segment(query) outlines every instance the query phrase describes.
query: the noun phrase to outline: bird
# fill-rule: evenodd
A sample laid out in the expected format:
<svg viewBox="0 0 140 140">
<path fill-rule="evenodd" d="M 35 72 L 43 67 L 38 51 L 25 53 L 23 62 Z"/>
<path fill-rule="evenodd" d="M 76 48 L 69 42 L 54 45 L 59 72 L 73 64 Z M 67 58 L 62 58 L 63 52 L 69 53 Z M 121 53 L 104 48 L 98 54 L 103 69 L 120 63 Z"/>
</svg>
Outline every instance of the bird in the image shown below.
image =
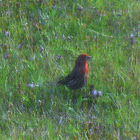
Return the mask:
<svg viewBox="0 0 140 140">
<path fill-rule="evenodd" d="M 80 54 L 77 58 L 75 62 L 75 65 L 73 69 L 70 74 L 69 74 L 65 77 L 57 82 L 58 85 L 64 85 L 70 89 L 73 90 L 80 89 L 87 83 L 88 73 L 88 61 L 91 57 L 86 54 L 82 53 L 83 54 Z"/>
</svg>

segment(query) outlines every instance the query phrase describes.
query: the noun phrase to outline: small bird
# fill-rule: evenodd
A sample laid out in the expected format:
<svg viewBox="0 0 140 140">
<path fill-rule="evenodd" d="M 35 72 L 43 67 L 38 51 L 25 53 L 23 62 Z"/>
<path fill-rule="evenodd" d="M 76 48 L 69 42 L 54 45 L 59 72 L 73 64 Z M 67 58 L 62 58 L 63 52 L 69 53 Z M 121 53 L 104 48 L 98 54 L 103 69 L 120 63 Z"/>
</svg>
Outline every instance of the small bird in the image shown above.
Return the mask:
<svg viewBox="0 0 140 140">
<path fill-rule="evenodd" d="M 79 55 L 75 62 L 75 65 L 71 73 L 65 77 L 61 80 L 57 82 L 57 84 L 64 85 L 73 90 L 82 88 L 86 83 L 87 82 L 88 74 L 88 61 L 91 57 L 86 54 L 83 54 L 83 53 Z"/>
</svg>

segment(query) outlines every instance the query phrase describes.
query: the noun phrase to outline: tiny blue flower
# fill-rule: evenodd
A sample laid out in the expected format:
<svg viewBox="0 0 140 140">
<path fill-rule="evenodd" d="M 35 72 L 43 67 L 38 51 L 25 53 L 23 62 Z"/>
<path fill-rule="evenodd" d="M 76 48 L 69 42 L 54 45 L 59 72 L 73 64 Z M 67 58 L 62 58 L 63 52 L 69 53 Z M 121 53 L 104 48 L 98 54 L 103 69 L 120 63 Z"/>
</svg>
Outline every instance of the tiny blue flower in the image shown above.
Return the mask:
<svg viewBox="0 0 140 140">
<path fill-rule="evenodd" d="M 5 33 L 6 36 L 9 36 L 10 34 L 7 30 Z"/>
<path fill-rule="evenodd" d="M 85 10 L 88 10 L 86 7 Z"/>
<path fill-rule="evenodd" d="M 133 37 L 133 33 L 131 33 L 130 38 L 131 39 L 133 39 L 134 35 Z"/>
<path fill-rule="evenodd" d="M 19 44 L 18 47 L 19 49 L 21 46 L 21 44 Z"/>
<path fill-rule="evenodd" d="M 103 92 L 102 94 L 102 91 L 98 91 L 98 95 L 101 96 L 102 96 Z"/>
<path fill-rule="evenodd" d="M 28 84 L 29 87 L 34 88 L 34 84 L 32 83 L 33 84 Z"/>
<path fill-rule="evenodd" d="M 134 37 L 133 33 L 131 33 L 130 38 L 130 42 L 132 45 L 137 42 L 136 41 L 135 39 L 134 41 Z"/>
<path fill-rule="evenodd" d="M 61 55 L 58 55 L 57 58 L 60 59 L 61 59 Z"/>
<path fill-rule="evenodd" d="M 131 61 L 131 57 L 129 57 L 128 59 L 129 63 Z"/>
<path fill-rule="evenodd" d="M 90 135 L 93 135 L 93 130 L 92 129 L 88 130 L 90 131 Z"/>
<path fill-rule="evenodd" d="M 37 83 L 36 85 L 38 88 L 39 84 L 39 83 Z"/>
<path fill-rule="evenodd" d="M 97 92 L 98 91 L 94 90 L 92 92 L 94 96 L 97 96 Z"/>
</svg>

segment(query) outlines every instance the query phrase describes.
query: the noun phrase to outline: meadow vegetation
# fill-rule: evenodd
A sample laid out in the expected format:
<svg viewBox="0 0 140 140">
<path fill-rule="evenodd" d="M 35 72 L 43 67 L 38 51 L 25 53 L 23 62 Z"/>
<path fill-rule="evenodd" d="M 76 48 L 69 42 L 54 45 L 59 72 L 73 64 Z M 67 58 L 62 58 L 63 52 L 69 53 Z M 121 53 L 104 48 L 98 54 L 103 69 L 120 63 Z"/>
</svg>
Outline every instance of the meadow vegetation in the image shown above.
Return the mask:
<svg viewBox="0 0 140 140">
<path fill-rule="evenodd" d="M 140 130 L 139 126 L 140 116 L 140 48 L 139 43 L 140 39 L 139 35 L 140 23 L 140 5 L 139 0 L 73 0 L 31 0 L 23 0 L 19 1 L 15 0 L 1 0 L 0 3 L 0 136 L 2 140 L 7 139 L 46 139 L 53 140 L 58 139 L 63 140 L 68 139 L 84 140 L 88 139 L 95 140 L 99 139 L 112 140 L 116 139 L 120 140 L 138 140 L 140 137 Z M 89 76 L 87 85 L 80 90 L 71 91 L 64 86 L 56 86 L 56 81 L 67 75 L 73 68 L 75 60 L 80 53 L 85 53 L 92 57 L 89 61 Z M 93 90 L 100 91 L 103 93 L 101 97 L 93 95 Z M 94 89 L 90 89 L 92 85 L 94 85 Z"/>
</svg>

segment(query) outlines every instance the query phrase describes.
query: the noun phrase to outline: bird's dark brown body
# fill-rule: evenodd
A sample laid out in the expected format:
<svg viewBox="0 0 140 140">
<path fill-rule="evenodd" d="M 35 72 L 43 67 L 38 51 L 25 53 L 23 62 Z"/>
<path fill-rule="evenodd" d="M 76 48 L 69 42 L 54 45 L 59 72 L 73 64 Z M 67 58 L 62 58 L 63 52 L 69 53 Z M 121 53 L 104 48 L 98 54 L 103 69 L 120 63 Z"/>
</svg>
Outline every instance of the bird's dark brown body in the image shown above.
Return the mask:
<svg viewBox="0 0 140 140">
<path fill-rule="evenodd" d="M 65 77 L 61 80 L 56 83 L 63 85 L 64 85 L 71 89 L 79 89 L 81 88 L 86 84 L 88 76 L 88 67 L 87 63 L 89 58 L 90 60 L 90 56 L 89 56 L 86 54 L 80 54 L 76 60 L 75 65 L 71 73 Z"/>
</svg>

